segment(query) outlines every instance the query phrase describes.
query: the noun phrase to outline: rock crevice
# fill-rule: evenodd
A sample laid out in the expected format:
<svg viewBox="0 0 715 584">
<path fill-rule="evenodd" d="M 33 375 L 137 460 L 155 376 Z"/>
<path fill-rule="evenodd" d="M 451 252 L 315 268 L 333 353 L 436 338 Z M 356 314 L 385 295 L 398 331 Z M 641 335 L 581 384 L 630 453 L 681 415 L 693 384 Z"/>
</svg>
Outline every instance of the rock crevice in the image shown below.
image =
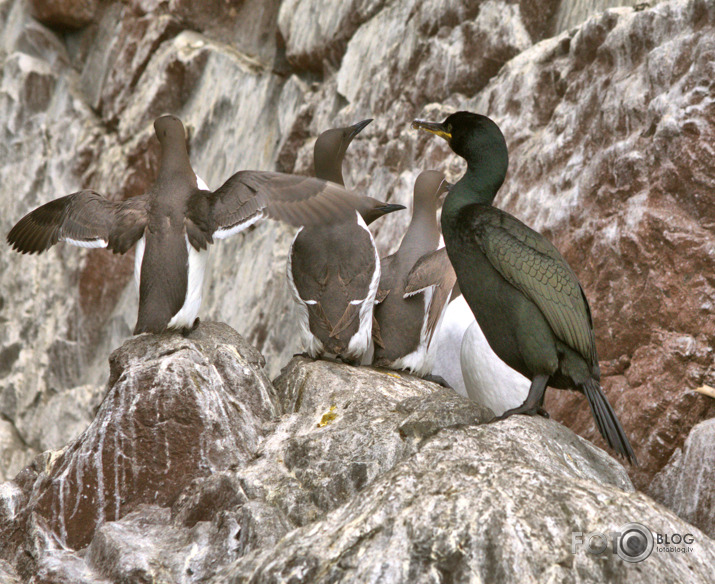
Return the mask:
<svg viewBox="0 0 715 584">
<path fill-rule="evenodd" d="M 715 545 L 702 533 L 644 495 L 636 492 L 622 466 L 607 454 L 554 421 L 518 416 L 494 424 L 492 412 L 432 383 L 390 371 L 294 358 L 273 384 L 266 378 L 262 356 L 227 325 L 204 322 L 186 338 L 173 333 L 136 336 L 112 354 L 107 393 L 90 427 L 62 450 L 46 452 L 12 481 L 0 485 L 0 537 L 3 541 L 1 569 L 32 582 L 65 581 L 84 583 L 166 580 L 180 582 L 279 582 L 295 576 L 310 582 L 410 582 L 443 577 L 455 581 L 480 581 L 500 575 L 501 581 L 538 582 L 550 579 L 568 581 L 578 571 L 586 581 L 647 582 L 708 581 Z M 659 533 L 694 533 L 699 541 L 693 554 L 655 554 L 635 572 L 624 571 L 619 556 L 570 551 L 571 531 L 614 531 L 635 518 Z"/>
</svg>

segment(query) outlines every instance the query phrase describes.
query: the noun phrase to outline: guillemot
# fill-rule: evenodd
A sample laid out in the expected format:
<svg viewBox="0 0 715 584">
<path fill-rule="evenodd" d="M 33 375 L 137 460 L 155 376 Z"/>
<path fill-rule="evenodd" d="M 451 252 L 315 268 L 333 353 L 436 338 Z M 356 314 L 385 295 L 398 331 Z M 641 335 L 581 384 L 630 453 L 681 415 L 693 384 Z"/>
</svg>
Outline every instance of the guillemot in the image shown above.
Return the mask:
<svg viewBox="0 0 715 584">
<path fill-rule="evenodd" d="M 380 281 L 380 293 L 386 296 L 375 309 L 375 324 L 373 334 L 375 345 L 374 365 L 395 369 L 404 369 L 420 376 L 426 376 L 431 373 L 435 352 L 434 336 L 439 326 L 456 278 L 450 265 L 431 261 L 428 255 L 437 249 L 440 237 L 436 214 L 438 198 L 446 192 L 448 186 L 442 173 L 435 171 L 424 171 L 415 180 L 412 219 L 397 251 L 381 260 L 382 275 Z"/>
<path fill-rule="evenodd" d="M 527 399 L 530 384 L 529 380 L 502 361 L 491 348 L 457 284 L 455 286 L 441 326 L 437 334 L 435 363 L 431 373 L 444 379 L 457 392 L 475 402 L 490 408 L 498 417 L 508 410 L 519 406 Z M 441 248 L 435 255 L 433 261 L 451 265 L 445 248 Z M 541 414 L 548 415 L 542 409 Z"/>
<path fill-rule="evenodd" d="M 600 432 L 610 446 L 633 464 L 638 464 L 632 447 L 616 415 L 600 387 L 600 372 L 590 309 L 584 293 L 572 269 L 553 245 L 545 238 L 511 215 L 492 206 L 493 199 L 504 181 L 508 165 L 506 142 L 498 126 L 486 116 L 462 111 L 449 116 L 441 123 L 415 119 L 412 127 L 430 132 L 445 139 L 453 151 L 467 161 L 467 171 L 449 192 L 443 206 L 441 221 L 447 252 L 456 272 L 460 288 L 491 348 L 510 367 L 530 379 L 529 393 L 524 403 L 503 413 L 501 419 L 517 413 L 532 414 L 539 412 L 546 385 L 561 389 L 575 389 L 585 394 Z"/>
<path fill-rule="evenodd" d="M 241 171 L 233 175 L 215 192 L 200 189 L 188 156 L 184 126 L 174 115 L 163 115 L 153 123 L 161 148 L 161 158 L 157 179 L 146 193 L 121 202 L 112 202 L 93 190 L 83 190 L 52 201 L 34 210 L 20 220 L 7 235 L 8 244 L 21 253 L 41 253 L 60 241 L 83 247 L 104 247 L 122 255 L 137 243 L 135 277 L 139 284 L 139 309 L 134 334 L 146 332 L 159 333 L 167 329 L 190 330 L 196 323 L 200 304 L 207 248 L 214 240 L 230 236 L 266 217 L 282 220 L 296 226 L 348 218 L 362 202 L 361 198 L 332 183 L 315 178 L 261 171 Z"/>
<path fill-rule="evenodd" d="M 291 245 L 287 267 L 287 277 L 294 299 L 300 308 L 300 328 L 303 345 L 307 354 L 313 358 L 326 356 L 335 357 L 354 364 L 360 364 L 372 350 L 372 332 L 373 312 L 380 276 L 380 261 L 373 237 L 366 225 L 385 214 L 405 208 L 401 205 L 387 204 L 369 197 L 363 197 L 363 204 L 352 217 L 342 221 L 300 228 Z M 314 164 L 316 177 L 344 185 L 342 165 L 347 148 L 358 133 L 373 120 L 368 119 L 348 127 L 329 129 L 320 135 L 314 147 Z"/>
</svg>

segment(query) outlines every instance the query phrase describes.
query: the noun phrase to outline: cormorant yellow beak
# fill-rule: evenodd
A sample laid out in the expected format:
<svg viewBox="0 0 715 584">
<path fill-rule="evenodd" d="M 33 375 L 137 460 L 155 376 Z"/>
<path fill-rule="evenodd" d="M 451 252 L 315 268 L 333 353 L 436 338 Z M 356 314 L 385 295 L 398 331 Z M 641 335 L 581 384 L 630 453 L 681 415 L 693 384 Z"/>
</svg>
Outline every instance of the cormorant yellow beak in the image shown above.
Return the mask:
<svg viewBox="0 0 715 584">
<path fill-rule="evenodd" d="M 434 134 L 444 139 L 449 143 L 452 137 L 451 131 L 447 130 L 443 123 L 431 122 L 426 120 L 416 119 L 412 123 L 412 127 L 419 130 L 420 129 Z"/>
</svg>

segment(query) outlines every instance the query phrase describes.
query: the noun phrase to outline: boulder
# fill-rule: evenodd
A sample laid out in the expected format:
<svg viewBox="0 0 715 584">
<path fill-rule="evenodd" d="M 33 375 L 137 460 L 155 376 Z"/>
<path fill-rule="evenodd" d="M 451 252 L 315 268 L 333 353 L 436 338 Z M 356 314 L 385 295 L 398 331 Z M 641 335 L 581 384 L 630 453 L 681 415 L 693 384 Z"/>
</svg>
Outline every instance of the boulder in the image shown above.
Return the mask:
<svg viewBox="0 0 715 584">
<path fill-rule="evenodd" d="M 95 583 L 114 582 L 278 582 L 296 578 L 308 582 L 375 582 L 482 581 L 497 577 L 503 582 L 586 581 L 591 582 L 709 582 L 715 545 L 707 536 L 643 494 L 635 491 L 623 467 L 609 455 L 555 421 L 521 416 L 493 424 L 492 412 L 440 386 L 406 374 L 296 357 L 273 384 L 266 379 L 261 356 L 227 325 L 204 322 L 186 338 L 176 333 L 140 336 L 127 342 L 111 356 L 108 391 L 91 426 L 62 450 L 45 452 L 13 480 L 0 485 L 0 573 L 7 581 Z M 634 520 L 659 534 L 690 534 L 695 540 L 692 553 L 670 553 L 657 549 L 634 570 L 612 551 L 589 554 L 581 543 L 591 534 L 617 532 Z"/>
<path fill-rule="evenodd" d="M 40 519 L 60 542 L 74 548 L 82 548 L 90 542 L 96 529 L 104 523 L 122 517 L 144 502 L 170 506 L 190 481 L 252 459 L 267 425 L 278 413 L 274 389 L 263 372 L 263 358 L 227 325 L 205 323 L 187 338 L 171 333 L 157 336 L 141 335 L 127 342 L 110 356 L 110 377 L 105 398 L 90 426 L 77 438 L 60 451 L 53 452 L 18 476 L 18 483 L 31 489 L 23 494 L 28 499 L 19 521 Z"/>
<path fill-rule="evenodd" d="M 313 140 L 323 129 L 374 116 L 375 121 L 353 142 L 345 163 L 346 182 L 360 192 L 410 206 L 414 180 L 421 169 L 437 168 L 454 180 L 463 170 L 462 162 L 438 141 L 409 129 L 413 117 L 442 117 L 458 108 L 476 109 L 493 117 L 503 127 L 510 149 L 511 168 L 497 203 L 553 240 L 579 275 L 593 310 L 605 388 L 643 464 L 630 472 L 635 485 L 644 492 L 696 424 L 715 415 L 713 401 L 692 390 L 704 384 L 715 385 L 711 354 L 715 338 L 712 236 L 714 176 L 711 89 L 714 13 L 708 0 L 671 0 L 610 9 L 611 0 L 568 2 L 556 0 L 414 1 L 241 0 L 237 1 L 136 0 L 97 2 L 91 24 L 72 30 L 38 22 L 25 0 L 0 0 L 0 197 L 0 232 L 6 233 L 24 213 L 59 196 L 90 187 L 118 201 L 145 191 L 156 175 L 158 149 L 151 126 L 154 116 L 171 110 L 187 123 L 192 164 L 213 189 L 241 167 L 311 173 Z M 132 281 L 133 256 L 59 246 L 42 256 L 26 257 L 0 245 L 0 417 L 8 423 L 0 450 L 14 465 L 9 475 L 44 450 L 62 448 L 90 423 L 106 386 L 106 357 L 130 336 L 137 313 Z M 269 376 L 274 377 L 300 348 L 296 312 L 285 281 L 285 257 L 294 231 L 268 221 L 212 248 L 201 318 L 228 322 L 264 354 Z M 549 390 L 546 403 L 555 418 L 601 445 L 586 403 L 579 395 Z M 395 250 L 410 218 L 395 212 L 372 226 L 382 256 Z"/>
<path fill-rule="evenodd" d="M 711 537 L 715 537 L 715 497 L 712 486 L 715 482 L 715 419 L 711 419 L 700 423 L 692 429 L 682 448 L 676 450 L 668 463 L 654 478 L 650 490 L 654 499 L 671 509 L 682 518 L 696 526 Z"/>
<path fill-rule="evenodd" d="M 444 581 L 465 582 L 497 581 L 502 582 L 708 582 L 715 549 L 709 538 L 645 496 L 622 488 L 631 488 L 618 465 L 610 466 L 594 448 L 573 436 L 565 441 L 568 431 L 551 422 L 533 418 L 515 417 L 501 424 L 444 430 L 421 442 L 418 452 L 375 481 L 355 498 L 318 521 L 288 533 L 278 546 L 251 554 L 219 572 L 219 581 L 264 583 L 285 581 L 293 577 L 316 583 L 331 582 L 399 583 Z M 574 543 L 574 534 L 620 532 L 633 517 L 658 533 L 691 533 L 697 542 L 691 555 L 655 552 L 634 571 L 616 554 L 592 555 Z"/>
</svg>

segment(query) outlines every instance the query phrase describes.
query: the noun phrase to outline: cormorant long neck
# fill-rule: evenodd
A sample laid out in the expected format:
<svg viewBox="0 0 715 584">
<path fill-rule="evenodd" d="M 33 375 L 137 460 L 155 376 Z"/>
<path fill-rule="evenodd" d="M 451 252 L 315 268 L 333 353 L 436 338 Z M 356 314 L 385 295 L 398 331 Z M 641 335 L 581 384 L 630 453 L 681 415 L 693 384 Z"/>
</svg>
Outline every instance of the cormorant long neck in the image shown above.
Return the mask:
<svg viewBox="0 0 715 584">
<path fill-rule="evenodd" d="M 485 161 L 484 159 L 468 161 L 468 168 L 463 176 L 450 190 L 444 202 L 442 213 L 442 223 L 444 226 L 446 220 L 454 220 L 462 208 L 468 205 L 476 203 L 486 205 L 491 205 L 504 180 L 508 165 L 508 159 L 505 153 L 498 161 L 493 160 Z"/>
</svg>

